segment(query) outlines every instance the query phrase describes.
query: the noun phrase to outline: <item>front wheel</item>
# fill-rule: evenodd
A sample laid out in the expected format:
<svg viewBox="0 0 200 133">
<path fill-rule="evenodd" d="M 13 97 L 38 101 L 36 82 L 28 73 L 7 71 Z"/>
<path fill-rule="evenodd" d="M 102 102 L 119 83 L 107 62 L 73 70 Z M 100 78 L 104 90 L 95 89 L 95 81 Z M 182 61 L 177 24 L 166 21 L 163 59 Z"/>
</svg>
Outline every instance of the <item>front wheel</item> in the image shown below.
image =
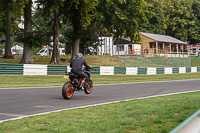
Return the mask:
<svg viewBox="0 0 200 133">
<path fill-rule="evenodd" d="M 74 88 L 73 84 L 69 83 L 71 82 L 67 82 L 63 85 L 62 90 L 62 94 L 63 98 L 67 99 L 71 99 L 74 93 Z"/>
<path fill-rule="evenodd" d="M 86 94 L 90 94 L 92 92 L 93 88 L 93 84 L 92 80 L 89 80 L 88 83 L 87 82 L 85 89 L 84 87 L 84 91 Z"/>
</svg>

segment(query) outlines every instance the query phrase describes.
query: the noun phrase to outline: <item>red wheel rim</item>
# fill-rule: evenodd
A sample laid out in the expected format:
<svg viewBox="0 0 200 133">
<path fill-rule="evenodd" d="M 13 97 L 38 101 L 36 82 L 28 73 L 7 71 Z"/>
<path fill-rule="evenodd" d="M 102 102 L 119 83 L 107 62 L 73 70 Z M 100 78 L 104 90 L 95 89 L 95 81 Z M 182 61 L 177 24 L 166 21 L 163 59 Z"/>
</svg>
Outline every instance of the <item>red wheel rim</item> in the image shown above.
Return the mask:
<svg viewBox="0 0 200 133">
<path fill-rule="evenodd" d="M 73 86 L 74 85 L 70 84 L 67 89 L 66 94 L 68 98 L 72 97 L 74 92 L 73 90 Z"/>
</svg>

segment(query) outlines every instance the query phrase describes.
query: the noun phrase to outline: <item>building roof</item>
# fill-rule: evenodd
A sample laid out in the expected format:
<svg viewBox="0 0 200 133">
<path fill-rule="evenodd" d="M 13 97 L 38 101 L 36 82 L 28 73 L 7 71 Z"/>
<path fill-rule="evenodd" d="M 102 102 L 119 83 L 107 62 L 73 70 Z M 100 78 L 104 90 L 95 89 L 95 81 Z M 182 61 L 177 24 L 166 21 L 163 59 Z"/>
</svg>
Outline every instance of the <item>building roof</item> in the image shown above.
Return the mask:
<svg viewBox="0 0 200 133">
<path fill-rule="evenodd" d="M 130 39 L 122 38 L 114 41 L 114 45 L 123 44 L 130 44 L 130 42 L 131 44 Z"/>
<path fill-rule="evenodd" d="M 161 42 L 173 43 L 180 44 L 189 44 L 187 43 L 177 39 L 170 36 L 156 34 L 148 33 L 141 32 L 141 35 L 143 35 L 156 41 Z"/>
</svg>

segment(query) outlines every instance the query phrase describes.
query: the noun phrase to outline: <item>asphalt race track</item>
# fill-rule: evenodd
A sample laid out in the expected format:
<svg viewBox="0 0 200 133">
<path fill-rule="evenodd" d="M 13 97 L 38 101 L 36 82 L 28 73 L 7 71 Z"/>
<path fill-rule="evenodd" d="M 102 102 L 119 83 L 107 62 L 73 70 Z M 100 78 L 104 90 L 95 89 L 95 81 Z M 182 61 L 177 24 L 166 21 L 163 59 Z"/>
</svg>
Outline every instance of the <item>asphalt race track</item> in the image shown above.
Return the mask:
<svg viewBox="0 0 200 133">
<path fill-rule="evenodd" d="M 65 109 L 91 105 L 104 103 L 124 100 L 145 97 L 175 93 L 193 91 L 200 91 L 200 80 L 185 80 L 183 81 L 152 82 L 142 83 L 119 84 L 115 85 L 95 85 L 93 91 L 90 95 L 86 95 L 83 91 L 79 92 L 75 92 L 75 93 L 71 100 L 67 100 L 63 99 L 61 92 L 62 87 L 57 87 L 35 88 L 20 88 L 0 89 L 0 122 L 21 117 L 25 117 L 29 115 L 33 115 L 48 112 Z"/>
</svg>

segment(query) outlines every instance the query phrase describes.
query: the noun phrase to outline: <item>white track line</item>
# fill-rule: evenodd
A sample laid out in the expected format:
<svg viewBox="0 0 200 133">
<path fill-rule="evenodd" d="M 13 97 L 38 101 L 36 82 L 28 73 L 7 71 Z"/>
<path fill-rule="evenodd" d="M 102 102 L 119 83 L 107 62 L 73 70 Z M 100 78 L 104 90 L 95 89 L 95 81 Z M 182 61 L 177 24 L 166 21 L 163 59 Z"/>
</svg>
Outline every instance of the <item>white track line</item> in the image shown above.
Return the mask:
<svg viewBox="0 0 200 133">
<path fill-rule="evenodd" d="M 76 107 L 63 109 L 53 111 L 41 113 L 31 115 L 23 116 L 15 118 L 8 119 L 0 121 L 0 123 L 5 122 L 11 120 L 16 120 L 28 117 L 42 115 L 51 113 L 56 112 L 58 112 L 66 110 L 77 109 L 81 108 L 90 107 L 102 105 L 114 103 L 117 103 L 123 101 L 127 101 L 140 99 L 151 98 L 155 97 L 164 96 L 179 94 L 187 93 L 192 92 L 196 92 L 200 91 L 200 90 L 192 90 L 194 91 L 189 91 L 181 92 L 173 93 L 158 95 L 144 97 L 129 99 L 118 101 L 107 102 L 103 103 L 88 105 Z"/>
</svg>

